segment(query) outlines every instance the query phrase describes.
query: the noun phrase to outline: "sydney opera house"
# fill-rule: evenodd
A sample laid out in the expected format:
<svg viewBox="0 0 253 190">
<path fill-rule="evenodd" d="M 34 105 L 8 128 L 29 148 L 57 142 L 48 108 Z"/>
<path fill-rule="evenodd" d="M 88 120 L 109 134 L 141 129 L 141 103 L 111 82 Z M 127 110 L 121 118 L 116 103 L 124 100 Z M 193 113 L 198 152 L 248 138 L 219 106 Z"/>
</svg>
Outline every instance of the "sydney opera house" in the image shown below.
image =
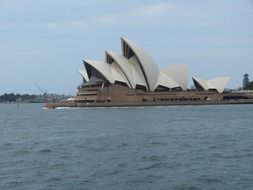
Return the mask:
<svg viewBox="0 0 253 190">
<path fill-rule="evenodd" d="M 134 42 L 125 38 L 121 38 L 121 44 L 122 52 L 121 54 L 108 51 L 105 52 L 105 61 L 90 60 L 86 59 L 83 62 L 85 68 L 79 71 L 83 79 L 83 84 L 79 86 L 77 94 L 74 99 L 79 106 L 95 103 L 104 103 L 112 105 L 124 105 L 163 104 L 181 101 L 196 101 L 219 100 L 223 98 L 222 93 L 229 80 L 229 77 L 221 77 L 209 80 L 205 80 L 195 77 L 192 78 L 197 90 L 189 90 L 188 85 L 189 71 L 187 65 L 169 65 L 166 69 L 159 70 L 153 59 L 144 49 Z"/>
<path fill-rule="evenodd" d="M 192 89 L 188 89 L 188 83 L 189 73 L 187 65 L 169 65 L 167 68 L 159 70 L 153 59 L 144 49 L 134 42 L 125 38 L 121 38 L 121 43 L 122 53 L 120 54 L 109 51 L 105 52 L 105 61 L 89 60 L 87 59 L 83 60 L 84 65 L 84 69 L 79 71 L 83 79 L 83 83 L 78 87 L 78 91 L 76 95 L 71 101 L 65 102 L 67 106 L 74 107 L 99 106 L 135 106 L 156 105 L 205 104 L 205 102 L 216 102 L 224 100 L 224 88 L 229 81 L 229 77 L 220 77 L 208 80 L 204 80 L 197 77 L 191 77 L 196 88 Z M 64 102 L 60 104 L 55 104 L 54 107 L 60 106 L 64 106 Z"/>
</svg>

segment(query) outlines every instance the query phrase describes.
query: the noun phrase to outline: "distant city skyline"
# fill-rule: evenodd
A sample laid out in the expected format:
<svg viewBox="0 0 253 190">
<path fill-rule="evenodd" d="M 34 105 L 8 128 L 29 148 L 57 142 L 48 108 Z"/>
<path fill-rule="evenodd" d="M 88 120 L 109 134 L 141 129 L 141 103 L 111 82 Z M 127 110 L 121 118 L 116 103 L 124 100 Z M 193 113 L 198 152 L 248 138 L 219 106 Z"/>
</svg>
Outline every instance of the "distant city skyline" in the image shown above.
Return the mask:
<svg viewBox="0 0 253 190">
<path fill-rule="evenodd" d="M 77 86 L 81 84 L 82 80 L 78 73 L 79 69 L 83 68 L 82 59 L 95 59 L 104 60 L 104 50 L 111 50 L 119 53 L 120 46 L 118 42 L 122 36 L 135 41 L 147 50 L 152 56 L 159 68 L 163 68 L 171 64 L 188 64 L 190 69 L 190 76 L 206 79 L 222 76 L 228 76 L 232 78 L 227 88 L 236 88 L 242 85 L 243 75 L 248 72 L 250 80 L 253 80 L 253 0 L 208 0 L 204 1 L 194 0 L 184 0 L 180 1 L 172 0 L 156 0 L 124 1 L 102 0 L 98 1 L 66 0 L 59 1 L 45 0 L 0 0 L 0 94 L 13 92 L 37 94 L 41 93 L 36 86 L 38 86 L 49 93 L 68 94 L 75 94 Z M 189 87 L 193 84 L 189 77 Z"/>
</svg>

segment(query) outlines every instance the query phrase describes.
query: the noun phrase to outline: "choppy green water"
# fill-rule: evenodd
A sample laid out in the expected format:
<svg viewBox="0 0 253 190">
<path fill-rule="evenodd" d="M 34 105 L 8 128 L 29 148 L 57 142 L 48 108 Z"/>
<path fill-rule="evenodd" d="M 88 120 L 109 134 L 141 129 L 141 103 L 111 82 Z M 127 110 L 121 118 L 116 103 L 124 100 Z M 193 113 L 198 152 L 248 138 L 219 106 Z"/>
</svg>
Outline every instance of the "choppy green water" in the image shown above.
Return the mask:
<svg viewBox="0 0 253 190">
<path fill-rule="evenodd" d="M 253 105 L 247 105 L 164 107 L 134 108 L 100 108 L 78 109 L 44 110 L 41 104 L 23 104 L 17 109 L 16 105 L 6 104 L 0 104 L 0 189 L 7 190 L 38 190 L 57 189 L 61 190 L 98 189 L 108 190 L 115 189 L 219 189 L 227 190 L 237 189 L 253 189 Z"/>
</svg>

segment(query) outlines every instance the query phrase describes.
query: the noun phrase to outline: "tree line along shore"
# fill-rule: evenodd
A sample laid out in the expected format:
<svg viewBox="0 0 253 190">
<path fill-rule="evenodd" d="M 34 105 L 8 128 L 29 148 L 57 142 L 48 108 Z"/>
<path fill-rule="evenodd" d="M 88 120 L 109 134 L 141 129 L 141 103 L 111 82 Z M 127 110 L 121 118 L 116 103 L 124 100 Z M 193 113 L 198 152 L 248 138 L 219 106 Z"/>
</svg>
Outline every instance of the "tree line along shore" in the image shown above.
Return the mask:
<svg viewBox="0 0 253 190">
<path fill-rule="evenodd" d="M 65 99 L 69 97 L 68 95 L 50 94 L 43 94 L 39 95 L 29 94 L 22 94 L 16 93 L 18 94 L 10 93 L 6 93 L 2 95 L 0 95 L 0 103 L 42 103 L 58 101 L 64 99 Z"/>
</svg>

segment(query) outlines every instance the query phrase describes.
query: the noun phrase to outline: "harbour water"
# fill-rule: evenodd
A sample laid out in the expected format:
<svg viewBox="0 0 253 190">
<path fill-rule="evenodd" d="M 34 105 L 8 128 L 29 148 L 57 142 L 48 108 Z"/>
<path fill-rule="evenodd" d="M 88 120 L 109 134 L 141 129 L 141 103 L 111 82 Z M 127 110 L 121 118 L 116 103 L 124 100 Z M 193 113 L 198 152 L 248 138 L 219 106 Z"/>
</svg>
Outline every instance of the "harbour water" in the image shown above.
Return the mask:
<svg viewBox="0 0 253 190">
<path fill-rule="evenodd" d="M 166 107 L 128 108 L 97 108 L 44 110 L 42 104 L 21 104 L 18 109 L 15 104 L 0 104 L 0 190 L 48 190 L 52 189 L 67 190 L 98 189 L 109 190 L 142 189 L 163 190 L 167 189 L 192 190 L 196 189 L 249 190 L 253 188 L 253 105 L 199 106 Z"/>
</svg>

